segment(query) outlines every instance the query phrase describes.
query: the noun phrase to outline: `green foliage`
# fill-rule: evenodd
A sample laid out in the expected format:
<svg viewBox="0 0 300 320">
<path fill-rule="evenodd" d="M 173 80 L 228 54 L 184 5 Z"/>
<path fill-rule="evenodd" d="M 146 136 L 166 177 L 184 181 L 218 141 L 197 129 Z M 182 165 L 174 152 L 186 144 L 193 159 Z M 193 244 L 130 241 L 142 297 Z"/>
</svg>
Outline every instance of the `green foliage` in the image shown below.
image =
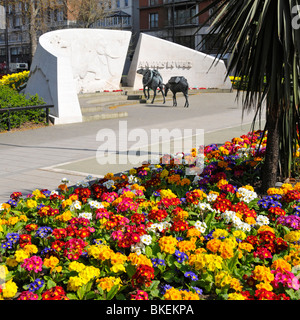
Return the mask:
<svg viewBox="0 0 300 320">
<path fill-rule="evenodd" d="M 42 105 L 46 103 L 38 95 L 30 96 L 29 97 L 21 93 L 19 93 L 15 90 L 7 86 L 3 85 L 0 88 L 0 109 L 7 108 L 11 108 L 29 106 Z M 36 110 L 32 110 L 12 112 L 10 116 L 11 128 L 16 128 L 20 127 L 23 123 L 29 122 L 40 123 L 45 121 L 45 109 L 38 109 Z M 4 131 L 8 129 L 8 112 L 0 114 L 0 131 Z"/>
<path fill-rule="evenodd" d="M 215 41 L 220 49 L 217 55 L 221 58 L 227 53 L 231 53 L 228 69 L 228 74 L 233 74 L 233 79 L 237 79 L 234 84 L 238 94 L 243 93 L 243 110 L 256 109 L 256 116 L 266 113 L 266 130 L 268 130 L 268 140 L 264 173 L 262 177 L 264 189 L 272 186 L 277 177 L 276 168 L 280 165 L 281 173 L 284 178 L 290 177 L 298 141 L 297 130 L 299 126 L 299 116 L 300 84 L 299 80 L 300 60 L 300 29 L 292 28 L 293 8 L 299 4 L 299 0 L 258 0 L 254 1 L 224 0 L 214 0 L 203 10 L 198 15 L 213 9 L 211 17 L 214 21 L 207 36 L 203 39 L 204 44 L 210 35 L 216 35 Z M 272 151 L 279 146 L 278 152 Z M 267 106 L 264 111 L 265 102 Z"/>
</svg>

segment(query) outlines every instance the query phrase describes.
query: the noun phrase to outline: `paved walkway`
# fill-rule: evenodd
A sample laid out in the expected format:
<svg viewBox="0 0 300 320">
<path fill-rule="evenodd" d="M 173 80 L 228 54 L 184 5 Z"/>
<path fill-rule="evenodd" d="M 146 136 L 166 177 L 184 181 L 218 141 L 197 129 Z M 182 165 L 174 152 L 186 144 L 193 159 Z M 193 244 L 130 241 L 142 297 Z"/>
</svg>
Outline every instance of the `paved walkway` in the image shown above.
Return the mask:
<svg viewBox="0 0 300 320">
<path fill-rule="evenodd" d="M 196 129 L 204 129 L 204 144 L 217 143 L 223 143 L 233 137 L 248 133 L 254 113 L 245 114 L 242 121 L 241 103 L 236 101 L 234 93 L 201 93 L 190 97 L 190 105 L 188 109 L 183 108 L 184 99 L 178 95 L 178 107 L 173 108 L 170 100 L 165 105 L 157 104 L 147 104 L 123 106 L 117 107 L 118 110 L 128 112 L 128 118 L 105 120 L 53 126 L 31 130 L 15 132 L 0 133 L 0 150 L 1 154 L 0 169 L 0 203 L 8 200 L 10 194 L 15 191 L 20 191 L 25 195 L 36 189 L 46 188 L 52 190 L 57 187 L 63 177 L 68 178 L 73 184 L 91 174 L 95 177 L 100 177 L 109 172 L 118 172 L 129 169 L 134 166 L 132 164 L 116 165 L 100 165 L 97 159 L 98 153 L 110 148 L 111 152 L 122 151 L 119 147 L 127 143 L 129 149 L 138 141 L 130 141 L 130 137 L 123 133 L 119 138 L 121 120 L 123 126 L 127 126 L 129 134 L 132 129 L 141 129 L 149 137 L 153 129 L 166 129 L 170 130 L 177 128 L 182 133 L 186 129 L 192 129 L 192 134 L 196 135 Z M 97 133 L 104 128 L 115 134 L 118 139 L 115 149 L 113 145 L 108 148 L 101 139 L 106 131 L 102 131 L 102 135 Z M 148 140 L 148 145 L 153 141 Z"/>
</svg>

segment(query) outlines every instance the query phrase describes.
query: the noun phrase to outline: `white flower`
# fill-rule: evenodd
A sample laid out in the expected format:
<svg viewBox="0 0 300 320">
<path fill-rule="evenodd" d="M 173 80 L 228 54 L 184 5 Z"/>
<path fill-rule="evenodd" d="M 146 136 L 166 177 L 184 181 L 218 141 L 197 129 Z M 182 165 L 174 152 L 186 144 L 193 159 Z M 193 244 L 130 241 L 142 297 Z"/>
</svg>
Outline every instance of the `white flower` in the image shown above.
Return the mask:
<svg viewBox="0 0 300 320">
<path fill-rule="evenodd" d="M 104 207 L 102 203 L 94 200 L 91 200 L 87 203 L 89 204 L 91 208 L 97 208 L 95 209 L 103 208 L 104 208 Z"/>
<path fill-rule="evenodd" d="M 258 215 L 256 221 L 256 225 L 258 226 L 267 225 L 269 224 L 269 220 L 268 217 L 262 215 Z"/>
<path fill-rule="evenodd" d="M 76 208 L 78 210 L 81 209 L 81 205 L 79 201 L 77 200 L 75 200 L 70 207 L 70 208 L 71 211 L 75 211 Z"/>
<path fill-rule="evenodd" d="M 93 177 L 92 175 L 88 175 L 86 178 L 86 180 L 90 181 L 94 178 Z"/>
<path fill-rule="evenodd" d="M 139 255 L 143 252 L 145 252 L 145 247 L 143 243 L 141 242 L 131 245 L 131 252 L 135 252 L 138 256 Z"/>
<path fill-rule="evenodd" d="M 240 187 L 238 190 L 239 195 L 240 193 L 240 201 L 244 201 L 244 202 L 248 203 L 257 198 L 257 193 L 253 191 L 247 189 L 243 187 Z"/>
<path fill-rule="evenodd" d="M 217 199 L 218 195 L 214 193 L 210 194 L 208 194 L 207 197 L 208 198 L 206 198 L 209 203 L 213 202 Z"/>
<path fill-rule="evenodd" d="M 140 241 L 146 245 L 150 245 L 152 241 L 152 237 L 149 235 L 143 235 L 140 237 Z"/>
<path fill-rule="evenodd" d="M 158 223 L 160 224 L 157 224 L 156 229 L 157 227 L 158 231 L 162 232 L 164 229 L 164 227 L 162 223 Z"/>
<path fill-rule="evenodd" d="M 129 176 L 128 177 L 128 181 L 130 184 L 134 184 L 138 182 L 138 180 L 135 176 L 131 175 Z"/>
<path fill-rule="evenodd" d="M 241 230 L 245 232 L 250 232 L 251 230 L 251 225 L 250 225 L 247 223 L 242 223 Z"/>
<path fill-rule="evenodd" d="M 92 213 L 90 212 L 83 212 L 81 213 L 80 213 L 78 217 L 81 218 L 85 218 L 89 220 L 92 220 Z"/>
<path fill-rule="evenodd" d="M 193 182 L 191 183 L 197 185 L 200 180 L 203 179 L 203 178 L 198 175 L 197 174 L 194 178 Z"/>
<path fill-rule="evenodd" d="M 243 222 L 242 222 L 240 218 L 235 215 L 233 215 L 231 219 L 234 227 L 239 228 Z"/>
<path fill-rule="evenodd" d="M 113 180 L 109 180 L 105 182 L 104 181 L 103 186 L 104 186 L 108 189 L 112 188 L 113 185 L 114 187 L 114 181 Z"/>
<path fill-rule="evenodd" d="M 55 190 L 53 190 L 52 192 L 51 190 L 51 195 L 59 195 L 59 192 Z"/>
<path fill-rule="evenodd" d="M 61 183 L 66 183 L 64 184 L 70 183 L 69 179 L 68 179 L 64 177 L 64 178 L 61 179 Z"/>
<path fill-rule="evenodd" d="M 206 223 L 204 222 L 200 222 L 202 221 L 197 220 L 194 226 L 194 227 L 202 233 L 204 233 L 207 227 Z"/>
</svg>

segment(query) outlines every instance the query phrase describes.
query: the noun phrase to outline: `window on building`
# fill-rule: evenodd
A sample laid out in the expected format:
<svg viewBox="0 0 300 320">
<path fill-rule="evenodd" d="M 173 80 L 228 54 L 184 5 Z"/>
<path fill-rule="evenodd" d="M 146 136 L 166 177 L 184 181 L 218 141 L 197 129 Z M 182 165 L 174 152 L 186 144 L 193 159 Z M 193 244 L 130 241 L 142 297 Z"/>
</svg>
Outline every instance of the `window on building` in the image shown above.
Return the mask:
<svg viewBox="0 0 300 320">
<path fill-rule="evenodd" d="M 154 28 L 158 28 L 158 13 L 150 13 L 149 18 L 150 29 Z"/>
<path fill-rule="evenodd" d="M 191 35 L 189 36 L 176 36 L 175 39 L 175 43 L 179 44 L 192 49 L 195 49 L 195 36 Z"/>
<path fill-rule="evenodd" d="M 174 13 L 175 23 L 177 25 L 189 24 L 193 23 L 197 23 L 197 19 L 191 19 L 195 16 L 196 12 L 196 7 L 191 7 L 181 6 L 176 8 Z"/>
<path fill-rule="evenodd" d="M 149 6 L 153 6 L 158 5 L 158 0 L 149 0 Z"/>
<path fill-rule="evenodd" d="M 124 6 L 127 7 L 129 6 L 129 1 L 127 0 L 124 1 Z"/>
<path fill-rule="evenodd" d="M 63 21 L 64 19 L 64 12 L 62 11 L 58 11 L 57 14 L 57 21 Z"/>
<path fill-rule="evenodd" d="M 120 8 L 120 0 L 117 0 L 116 3 L 117 8 Z"/>
</svg>

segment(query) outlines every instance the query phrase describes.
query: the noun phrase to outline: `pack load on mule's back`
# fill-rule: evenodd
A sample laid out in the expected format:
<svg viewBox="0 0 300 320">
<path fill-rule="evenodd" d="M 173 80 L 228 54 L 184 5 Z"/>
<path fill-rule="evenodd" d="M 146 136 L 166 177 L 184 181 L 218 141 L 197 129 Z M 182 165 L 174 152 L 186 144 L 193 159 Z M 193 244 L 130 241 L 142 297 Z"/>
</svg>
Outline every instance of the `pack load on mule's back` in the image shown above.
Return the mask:
<svg viewBox="0 0 300 320">
<path fill-rule="evenodd" d="M 144 95 L 147 100 L 150 98 L 150 90 L 151 88 L 154 92 L 153 98 L 151 103 L 153 104 L 155 99 L 156 95 L 157 88 L 159 88 L 162 94 L 164 99 L 163 103 L 165 103 L 165 97 L 163 87 L 164 87 L 163 80 L 163 79 L 158 70 L 154 69 L 155 70 L 149 69 L 141 69 L 137 70 L 137 73 L 143 75 L 143 81 L 142 79 L 143 85 L 143 89 Z M 147 91 L 146 93 L 146 89 L 147 87 Z"/>
<path fill-rule="evenodd" d="M 173 94 L 173 106 L 177 106 L 176 94 L 177 92 L 181 92 L 184 94 L 186 101 L 184 107 L 188 108 L 189 107 L 188 94 L 189 87 L 188 82 L 186 78 L 182 76 L 174 76 L 176 77 L 171 77 L 168 82 L 165 86 L 165 96 L 167 96 L 168 91 L 171 90 Z"/>
</svg>

